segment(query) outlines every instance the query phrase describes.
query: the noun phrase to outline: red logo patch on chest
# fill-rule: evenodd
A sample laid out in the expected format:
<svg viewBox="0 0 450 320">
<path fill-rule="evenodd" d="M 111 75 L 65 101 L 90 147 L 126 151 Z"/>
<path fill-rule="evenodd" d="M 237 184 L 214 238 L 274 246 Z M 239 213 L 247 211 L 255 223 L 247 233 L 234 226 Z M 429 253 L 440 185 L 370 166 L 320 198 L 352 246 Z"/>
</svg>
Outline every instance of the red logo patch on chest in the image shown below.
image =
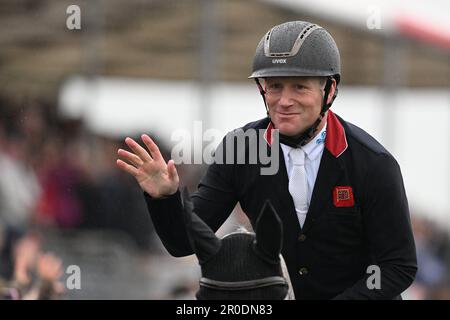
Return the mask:
<svg viewBox="0 0 450 320">
<path fill-rule="evenodd" d="M 336 207 L 350 207 L 354 206 L 354 199 L 352 187 L 348 186 L 336 186 L 333 190 L 333 202 Z"/>
</svg>

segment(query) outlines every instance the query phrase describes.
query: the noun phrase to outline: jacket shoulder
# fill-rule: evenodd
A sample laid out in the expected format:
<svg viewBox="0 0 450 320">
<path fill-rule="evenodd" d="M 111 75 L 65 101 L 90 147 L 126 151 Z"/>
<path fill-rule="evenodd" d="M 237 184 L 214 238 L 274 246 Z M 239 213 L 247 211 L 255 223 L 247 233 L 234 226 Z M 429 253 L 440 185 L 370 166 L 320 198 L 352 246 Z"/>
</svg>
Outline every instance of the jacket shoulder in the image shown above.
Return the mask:
<svg viewBox="0 0 450 320">
<path fill-rule="evenodd" d="M 357 148 L 365 149 L 366 151 L 375 155 L 385 155 L 392 156 L 383 145 L 379 142 L 373 137 L 365 131 L 357 126 L 349 122 L 343 120 L 339 118 L 344 127 L 348 141 L 350 147 Z"/>
<path fill-rule="evenodd" d="M 260 119 L 246 124 L 242 127 L 234 130 L 241 130 L 246 131 L 249 129 L 266 129 L 270 121 L 268 117 L 267 117 Z"/>
<path fill-rule="evenodd" d="M 241 127 L 233 129 L 234 130 L 229 131 L 223 139 L 239 136 L 243 134 L 245 135 L 249 134 L 253 129 L 256 133 L 255 136 L 258 136 L 258 130 L 265 130 L 269 124 L 270 120 L 268 117 L 251 122 L 250 122 Z"/>
</svg>

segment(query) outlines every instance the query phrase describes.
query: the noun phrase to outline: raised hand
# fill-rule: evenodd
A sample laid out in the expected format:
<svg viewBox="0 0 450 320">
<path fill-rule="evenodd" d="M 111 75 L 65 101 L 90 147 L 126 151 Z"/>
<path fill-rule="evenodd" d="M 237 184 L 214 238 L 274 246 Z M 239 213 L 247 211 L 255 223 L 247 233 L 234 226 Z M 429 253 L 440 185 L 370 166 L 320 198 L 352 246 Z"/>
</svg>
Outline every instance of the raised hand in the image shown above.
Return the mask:
<svg viewBox="0 0 450 320">
<path fill-rule="evenodd" d="M 125 160 L 118 159 L 117 164 L 119 168 L 134 176 L 142 189 L 154 198 L 161 198 L 173 194 L 178 190 L 179 184 L 179 177 L 173 159 L 166 163 L 162 156 L 158 147 L 148 135 L 145 134 L 140 137 L 148 149 L 148 151 L 142 147 L 135 141 L 129 137 L 124 140 L 132 152 L 127 151 L 122 149 L 118 149 L 118 155 Z"/>
<path fill-rule="evenodd" d="M 34 269 L 37 257 L 40 249 L 40 244 L 39 240 L 35 237 L 31 235 L 28 235 L 23 238 L 19 240 L 14 249 L 14 276 L 17 282 L 18 281 L 20 285 L 27 286 L 31 282 L 31 278 L 30 271 Z"/>
<path fill-rule="evenodd" d="M 61 259 L 50 253 L 40 254 L 37 261 L 37 272 L 41 279 L 51 282 L 57 281 L 62 275 L 62 263 Z"/>
</svg>

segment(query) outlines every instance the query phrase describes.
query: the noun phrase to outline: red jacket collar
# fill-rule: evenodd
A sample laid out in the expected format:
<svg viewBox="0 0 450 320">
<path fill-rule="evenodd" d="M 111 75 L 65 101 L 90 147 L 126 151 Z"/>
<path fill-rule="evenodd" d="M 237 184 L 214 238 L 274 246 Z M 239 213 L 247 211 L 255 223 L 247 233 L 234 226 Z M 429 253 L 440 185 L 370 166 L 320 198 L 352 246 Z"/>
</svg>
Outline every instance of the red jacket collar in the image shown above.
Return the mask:
<svg viewBox="0 0 450 320">
<path fill-rule="evenodd" d="M 327 132 L 325 142 L 325 146 L 332 155 L 337 158 L 347 149 L 348 145 L 346 138 L 345 131 L 342 125 L 334 113 L 330 110 L 328 110 L 327 117 Z M 264 134 L 264 137 L 269 146 L 272 144 L 272 131 L 276 129 L 273 126 L 272 122 L 269 123 Z"/>
<path fill-rule="evenodd" d="M 348 145 L 346 138 L 345 131 L 342 125 L 334 113 L 330 110 L 328 110 L 327 121 L 327 132 L 325 140 L 325 146 L 332 155 L 337 158 L 347 149 Z"/>
<path fill-rule="evenodd" d="M 264 138 L 268 144 L 270 147 L 272 143 L 272 131 L 275 130 L 271 121 L 269 121 L 269 123 L 264 133 Z"/>
</svg>

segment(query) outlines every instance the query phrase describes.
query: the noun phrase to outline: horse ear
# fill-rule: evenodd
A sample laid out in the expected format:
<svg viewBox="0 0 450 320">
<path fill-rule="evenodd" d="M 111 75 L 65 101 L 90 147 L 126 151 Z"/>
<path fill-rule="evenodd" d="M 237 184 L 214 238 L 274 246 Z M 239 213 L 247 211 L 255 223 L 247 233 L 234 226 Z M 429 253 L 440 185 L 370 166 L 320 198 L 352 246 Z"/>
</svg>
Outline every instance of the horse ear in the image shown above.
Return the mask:
<svg viewBox="0 0 450 320">
<path fill-rule="evenodd" d="M 204 221 L 194 213 L 192 204 L 187 188 L 183 189 L 182 196 L 184 207 L 184 219 L 189 240 L 191 246 L 198 258 L 200 265 L 206 262 L 218 252 L 221 247 L 221 241 Z"/>
<path fill-rule="evenodd" d="M 256 233 L 255 250 L 262 258 L 271 263 L 278 263 L 283 241 L 283 228 L 282 223 L 271 203 L 270 200 L 266 200 L 260 213 L 256 223 Z"/>
</svg>

